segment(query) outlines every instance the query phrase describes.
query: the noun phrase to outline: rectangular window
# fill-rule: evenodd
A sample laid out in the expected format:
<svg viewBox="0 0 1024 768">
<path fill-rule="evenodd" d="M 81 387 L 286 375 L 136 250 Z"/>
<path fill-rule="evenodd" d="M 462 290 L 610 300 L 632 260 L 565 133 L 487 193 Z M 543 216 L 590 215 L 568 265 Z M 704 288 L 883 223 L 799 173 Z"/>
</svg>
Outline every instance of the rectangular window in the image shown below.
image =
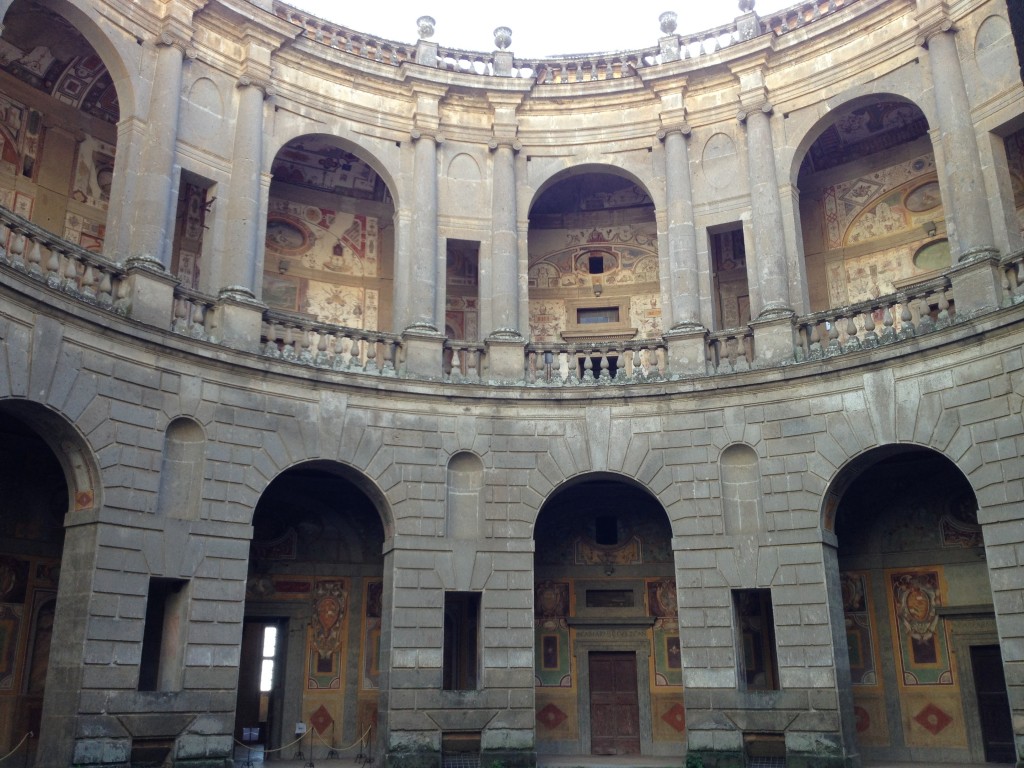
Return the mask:
<svg viewBox="0 0 1024 768">
<path fill-rule="evenodd" d="M 750 691 L 779 690 L 779 681 L 776 643 L 771 593 L 770 589 L 733 590 L 736 624 L 739 639 L 738 658 L 739 681 L 741 689 Z"/>
<path fill-rule="evenodd" d="M 577 324 L 582 325 L 610 323 L 618 323 L 620 318 L 619 307 L 587 307 L 577 309 Z"/>
<path fill-rule="evenodd" d="M 443 668 L 443 690 L 477 690 L 479 675 L 479 661 L 481 592 L 447 592 L 444 597 Z"/>
<path fill-rule="evenodd" d="M 187 581 L 176 579 L 150 578 L 146 609 L 138 687 L 139 691 L 181 691 L 183 672 L 185 639 L 187 627 Z"/>
</svg>

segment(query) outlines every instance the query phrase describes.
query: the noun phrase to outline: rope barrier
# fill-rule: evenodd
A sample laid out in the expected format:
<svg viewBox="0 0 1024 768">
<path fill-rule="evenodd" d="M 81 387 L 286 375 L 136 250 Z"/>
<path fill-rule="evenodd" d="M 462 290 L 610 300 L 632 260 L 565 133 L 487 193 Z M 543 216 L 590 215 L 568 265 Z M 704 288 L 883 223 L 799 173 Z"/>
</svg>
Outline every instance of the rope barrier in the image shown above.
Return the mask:
<svg viewBox="0 0 1024 768">
<path fill-rule="evenodd" d="M 345 751 L 359 745 L 364 747 L 366 738 L 372 730 L 372 726 L 368 727 L 364 733 L 360 736 L 350 745 L 343 747 L 334 747 L 324 740 L 316 729 L 310 726 L 312 733 L 320 740 L 322 744 L 337 751 Z M 273 749 L 265 748 L 263 750 L 264 754 L 283 751 L 299 743 L 307 735 L 304 733 L 297 738 L 292 742 Z M 253 744 L 245 743 L 233 738 L 234 743 L 245 748 L 251 748 Z M 26 734 L 22 741 L 23 741 L 32 734 Z M 0 758 L 0 762 L 7 757 Z"/>
<path fill-rule="evenodd" d="M 34 736 L 33 732 L 29 731 L 22 738 L 16 746 L 7 754 L 0 758 L 0 762 L 4 761 L 15 754 L 19 750 L 26 740 Z"/>
</svg>

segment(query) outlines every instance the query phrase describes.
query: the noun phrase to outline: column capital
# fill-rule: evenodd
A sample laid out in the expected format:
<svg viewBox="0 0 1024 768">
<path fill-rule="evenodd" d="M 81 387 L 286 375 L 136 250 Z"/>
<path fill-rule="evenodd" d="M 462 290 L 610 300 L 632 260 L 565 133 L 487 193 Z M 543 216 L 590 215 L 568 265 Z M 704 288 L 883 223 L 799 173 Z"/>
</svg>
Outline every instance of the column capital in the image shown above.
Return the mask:
<svg viewBox="0 0 1024 768">
<path fill-rule="evenodd" d="M 745 123 L 750 115 L 759 112 L 769 116 L 773 113 L 774 107 L 771 102 L 767 100 L 759 104 L 748 106 L 742 106 L 737 114 L 737 119 L 741 124 Z"/>
<path fill-rule="evenodd" d="M 519 152 L 522 148 L 522 143 L 516 136 L 495 136 L 490 139 L 488 143 L 488 150 L 495 151 L 501 147 L 508 147 L 514 152 Z"/>
<path fill-rule="evenodd" d="M 424 138 L 433 140 L 435 144 L 440 145 L 444 143 L 444 138 L 440 131 L 434 131 L 424 130 L 417 128 L 415 128 L 410 131 L 410 138 L 414 143 Z"/>
<path fill-rule="evenodd" d="M 269 79 L 260 78 L 256 76 L 248 74 L 242 74 L 236 83 L 236 87 L 241 88 L 253 87 L 262 93 L 265 100 L 276 95 L 276 91 Z"/>
<path fill-rule="evenodd" d="M 929 47 L 930 40 L 942 34 L 951 33 L 955 34 L 958 30 L 952 20 L 944 13 L 937 15 L 926 22 L 921 24 L 919 32 L 915 39 L 915 44 L 926 49 Z"/>
<path fill-rule="evenodd" d="M 692 131 L 691 127 L 686 121 L 678 123 L 664 126 L 657 131 L 656 136 L 659 141 L 664 142 L 669 135 L 677 132 L 685 138 L 689 137 Z"/>
<path fill-rule="evenodd" d="M 159 34 L 153 42 L 159 48 L 167 47 L 176 49 L 185 59 L 194 60 L 197 58 L 198 52 L 192 44 L 191 36 L 185 34 L 180 30 L 169 28 Z"/>
</svg>

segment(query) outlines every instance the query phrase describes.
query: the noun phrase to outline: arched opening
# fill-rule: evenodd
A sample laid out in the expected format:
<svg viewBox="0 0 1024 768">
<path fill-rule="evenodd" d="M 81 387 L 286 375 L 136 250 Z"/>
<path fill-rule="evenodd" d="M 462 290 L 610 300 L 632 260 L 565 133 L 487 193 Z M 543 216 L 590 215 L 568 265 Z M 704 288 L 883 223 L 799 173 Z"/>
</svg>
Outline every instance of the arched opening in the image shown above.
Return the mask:
<svg viewBox="0 0 1024 768">
<path fill-rule="evenodd" d="M 15 0 L 3 19 L 0 52 L 0 205 L 52 232 L 93 252 L 102 252 L 114 170 L 120 107 L 114 79 L 100 55 L 75 25 L 50 8 L 28 0 Z"/>
<path fill-rule="evenodd" d="M 882 96 L 860 99 L 833 110 L 816 129 L 818 135 L 805 153 L 799 171 L 800 208 L 810 310 L 816 311 L 845 306 L 891 294 L 949 268 L 950 264 L 946 220 L 927 118 L 916 105 L 896 96 Z M 880 328 L 883 320 L 880 315 L 875 321 Z M 899 327 L 898 312 L 893 323 Z"/>
<path fill-rule="evenodd" d="M 0 496 L 4 500 L 0 523 L 0 752 L 6 754 L 17 747 L 27 752 L 26 764 L 32 764 L 40 730 L 57 606 L 57 592 L 64 541 L 64 518 L 70 507 L 71 491 L 62 463 L 34 426 L 15 415 L 20 409 L 4 407 L 0 409 Z M 35 734 L 22 743 L 28 733 Z"/>
<path fill-rule="evenodd" d="M 868 759 L 911 761 L 928 754 L 930 762 L 1009 762 L 1016 758 L 994 616 L 993 601 L 975 495 L 966 478 L 950 460 L 930 449 L 889 447 L 871 451 L 848 468 L 836 481 L 834 526 L 838 544 L 838 582 L 843 604 L 848 657 L 836 660 L 841 667 L 848 667 L 852 686 L 852 719 L 860 752 Z"/>
<path fill-rule="evenodd" d="M 296 740 L 295 723 L 305 723 L 307 733 L 302 742 L 279 756 L 291 758 L 297 750 L 318 759 L 365 738 L 368 745 L 375 735 L 381 670 L 387 663 L 380 648 L 385 529 L 380 508 L 361 487 L 360 478 L 346 468 L 331 462 L 309 462 L 283 472 L 265 489 L 254 512 L 236 712 L 235 739 L 257 750 L 278 748 Z M 243 759 L 249 755 L 244 749 L 237 754 Z"/>
<path fill-rule="evenodd" d="M 388 186 L 367 160 L 341 139 L 326 135 L 306 135 L 290 141 L 280 149 L 273 160 L 267 223 L 262 298 L 271 308 L 306 314 L 324 322 L 357 329 L 392 331 L 394 267 L 394 203 Z"/>
<path fill-rule="evenodd" d="M 586 346 L 593 340 L 619 342 L 635 339 L 653 339 L 662 336 L 661 298 L 655 206 L 647 191 L 633 178 L 611 172 L 615 169 L 584 171 L 576 169 L 556 178 L 538 194 L 531 207 L 528 237 L 529 267 L 528 283 L 530 336 L 535 343 Z M 574 361 L 582 377 L 584 370 L 582 357 Z M 613 375 L 618 359 L 610 361 Z"/>
<path fill-rule="evenodd" d="M 670 524 L 663 508 L 647 491 L 630 482 L 609 476 L 588 476 L 562 487 L 544 504 L 535 526 L 535 626 L 536 740 L 539 753 L 645 755 L 679 755 L 685 729 L 676 591 Z"/>
</svg>

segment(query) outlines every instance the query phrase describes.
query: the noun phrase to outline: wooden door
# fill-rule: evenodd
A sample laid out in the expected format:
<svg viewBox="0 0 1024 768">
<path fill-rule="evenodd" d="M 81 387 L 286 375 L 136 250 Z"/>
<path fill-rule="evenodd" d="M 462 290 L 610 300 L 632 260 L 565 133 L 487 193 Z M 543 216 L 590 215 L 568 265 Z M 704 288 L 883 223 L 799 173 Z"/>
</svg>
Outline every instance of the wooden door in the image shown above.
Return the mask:
<svg viewBox="0 0 1024 768">
<path fill-rule="evenodd" d="M 1016 758 L 1010 709 L 999 645 L 970 646 L 971 659 L 986 761 L 991 762 L 1013 762 Z"/>
<path fill-rule="evenodd" d="M 608 755 L 631 755 L 640 754 L 639 716 L 636 654 L 632 652 L 590 652 L 589 657 L 591 739 L 591 754 Z"/>
</svg>

